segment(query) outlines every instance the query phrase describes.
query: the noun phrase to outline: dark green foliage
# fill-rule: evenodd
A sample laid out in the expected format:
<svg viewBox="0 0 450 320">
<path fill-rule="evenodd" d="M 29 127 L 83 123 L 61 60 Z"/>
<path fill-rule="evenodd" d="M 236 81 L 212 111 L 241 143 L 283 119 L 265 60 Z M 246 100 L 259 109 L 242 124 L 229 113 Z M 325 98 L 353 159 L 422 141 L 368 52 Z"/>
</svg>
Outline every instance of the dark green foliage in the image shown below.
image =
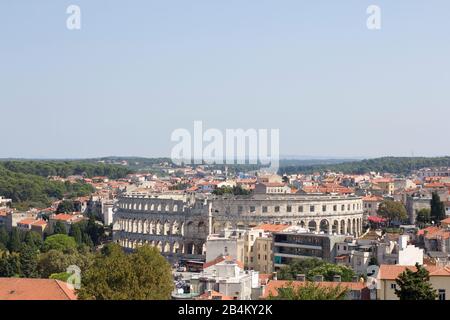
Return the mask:
<svg viewBox="0 0 450 320">
<path fill-rule="evenodd" d="M 420 210 L 419 210 L 416 215 L 416 223 L 421 226 L 431 223 L 431 210 L 429 209 L 424 208 Z"/>
<path fill-rule="evenodd" d="M 321 287 L 320 285 L 313 282 L 307 282 L 300 286 L 295 286 L 291 283 L 288 284 L 281 288 L 277 289 L 277 295 L 270 295 L 268 299 L 271 300 L 342 300 L 346 299 L 348 290 L 345 286 L 327 287 Z"/>
<path fill-rule="evenodd" d="M 416 271 L 411 271 L 410 269 L 406 269 L 396 280 L 396 282 L 400 289 L 395 289 L 395 293 L 399 298 L 401 300 L 435 300 L 437 296 L 436 290 L 432 286 L 429 280 L 429 272 L 422 266 L 416 263 Z"/>
<path fill-rule="evenodd" d="M 441 220 L 445 219 L 446 216 L 445 205 L 441 200 L 439 196 L 436 192 L 433 192 L 432 195 L 431 206 L 431 210 L 430 215 L 432 220 L 436 223 L 440 223 Z"/>
<path fill-rule="evenodd" d="M 114 179 L 122 178 L 131 172 L 126 168 L 121 166 L 101 163 L 93 163 L 85 161 L 53 161 L 50 160 L 46 161 L 1 161 L 0 166 L 8 170 L 18 173 L 41 176 L 42 177 L 54 176 L 67 177 L 71 175 L 82 175 L 87 177 L 104 176 Z"/>
<path fill-rule="evenodd" d="M 8 243 L 8 250 L 11 252 L 19 252 L 21 248 L 22 242 L 22 234 L 19 229 L 15 228 L 13 228 L 10 233 L 10 235 Z"/>
<path fill-rule="evenodd" d="M 389 220 L 390 221 L 402 221 L 406 219 L 407 219 L 407 212 L 405 207 L 401 202 L 389 200 L 384 200 L 379 206 L 378 213 L 380 216 L 385 218 Z"/>
<path fill-rule="evenodd" d="M 13 206 L 21 210 L 27 209 L 30 207 L 45 207 L 49 205 L 52 199 L 61 199 L 66 196 L 67 197 L 85 196 L 90 194 L 95 191 L 92 186 L 81 182 L 73 183 L 68 182 L 64 183 L 59 181 L 51 181 L 43 177 L 36 175 L 20 173 L 8 170 L 3 167 L 4 162 L 0 162 L 0 194 L 8 198 L 12 198 Z"/>
<path fill-rule="evenodd" d="M 427 167 L 445 167 L 450 166 L 450 157 L 437 157 L 433 158 L 417 157 L 384 157 L 382 158 L 370 159 L 359 161 L 354 161 L 337 164 L 288 166 L 281 166 L 279 170 L 279 174 L 285 174 L 322 172 L 327 170 L 341 172 L 348 174 L 362 174 L 373 171 L 378 172 L 385 172 L 399 174 L 407 174 L 414 170 L 415 170 Z"/>
<path fill-rule="evenodd" d="M 67 230 L 65 225 L 60 221 L 57 221 L 54 226 L 53 229 L 53 234 L 61 234 L 65 235 L 67 234 Z"/>
<path fill-rule="evenodd" d="M 110 244 L 96 257 L 92 266 L 83 275 L 81 288 L 78 293 L 79 299 L 106 300 L 160 300 L 169 299 L 173 286 L 173 280 L 170 265 L 162 255 L 158 252 L 156 248 L 145 246 L 138 248 L 135 253 L 125 254 L 118 244 Z"/>
<path fill-rule="evenodd" d="M 60 202 L 57 208 L 56 213 L 71 213 L 76 211 L 74 203 L 72 200 L 64 200 Z"/>
<path fill-rule="evenodd" d="M 234 195 L 249 195 L 251 192 L 248 190 L 244 189 L 240 186 L 235 186 L 231 187 L 227 186 L 224 186 L 213 190 L 212 194 L 219 195 L 231 194 Z"/>
<path fill-rule="evenodd" d="M 38 256 L 38 251 L 34 248 L 30 246 L 26 245 L 23 245 L 20 252 L 20 273 L 22 277 L 29 278 L 37 278 L 38 276 L 37 268 Z"/>
<path fill-rule="evenodd" d="M 304 274 L 308 280 L 313 281 L 315 276 L 320 275 L 324 276 L 324 281 L 333 281 L 333 277 L 336 275 L 340 275 L 342 281 L 346 281 L 350 282 L 355 275 L 354 271 L 346 266 L 342 266 L 324 262 L 325 261 L 314 258 L 309 259 L 302 259 L 295 261 L 288 265 L 280 269 L 278 273 L 278 278 L 282 280 L 295 280 L 298 274 Z"/>
</svg>

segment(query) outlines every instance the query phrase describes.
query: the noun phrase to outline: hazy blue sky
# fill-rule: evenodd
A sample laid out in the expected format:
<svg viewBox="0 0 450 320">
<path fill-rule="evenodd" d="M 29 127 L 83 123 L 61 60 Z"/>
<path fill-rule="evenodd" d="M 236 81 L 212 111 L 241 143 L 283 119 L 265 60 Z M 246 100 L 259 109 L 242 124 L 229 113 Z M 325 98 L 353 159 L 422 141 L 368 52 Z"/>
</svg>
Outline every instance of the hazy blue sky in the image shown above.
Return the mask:
<svg viewBox="0 0 450 320">
<path fill-rule="evenodd" d="M 191 0 L 129 1 L 95 0 L 49 1 L 1 0 L 0 5 L 0 110 L 1 128 L 0 157 L 86 157 L 115 155 L 168 156 L 173 145 L 169 136 L 175 128 L 192 129 L 194 120 L 202 120 L 207 128 L 280 128 L 281 155 L 341 156 L 424 155 L 450 155 L 450 1 L 380 0 L 305 1 L 295 0 Z M 366 28 L 366 8 L 371 4 L 380 5 L 382 12 L 382 30 L 372 32 Z M 77 31 L 66 30 L 66 7 L 71 4 L 80 5 L 82 12 L 82 29 Z"/>
</svg>

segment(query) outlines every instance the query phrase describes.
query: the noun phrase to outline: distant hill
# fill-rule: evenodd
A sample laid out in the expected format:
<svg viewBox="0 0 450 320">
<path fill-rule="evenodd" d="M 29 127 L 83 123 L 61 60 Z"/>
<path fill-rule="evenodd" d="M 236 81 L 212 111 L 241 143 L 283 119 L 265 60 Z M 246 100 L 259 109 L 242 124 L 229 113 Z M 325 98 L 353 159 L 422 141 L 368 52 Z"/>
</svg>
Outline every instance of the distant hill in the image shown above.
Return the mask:
<svg viewBox="0 0 450 320">
<path fill-rule="evenodd" d="M 363 174 L 369 172 L 384 172 L 396 174 L 407 174 L 414 170 L 415 170 L 427 167 L 450 167 L 450 156 L 444 157 L 386 157 L 339 163 L 331 164 L 317 164 L 309 165 L 305 164 L 295 165 L 285 165 L 282 163 L 278 172 L 281 174 L 310 173 L 328 171 L 342 172 L 348 174 Z"/>
</svg>

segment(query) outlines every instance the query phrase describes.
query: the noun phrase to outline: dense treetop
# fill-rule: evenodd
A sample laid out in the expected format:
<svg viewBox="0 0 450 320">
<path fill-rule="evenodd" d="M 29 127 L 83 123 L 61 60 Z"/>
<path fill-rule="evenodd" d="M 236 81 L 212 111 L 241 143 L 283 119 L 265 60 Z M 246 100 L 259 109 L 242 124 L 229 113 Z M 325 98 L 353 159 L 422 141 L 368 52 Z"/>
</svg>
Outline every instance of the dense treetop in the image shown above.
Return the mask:
<svg viewBox="0 0 450 320">
<path fill-rule="evenodd" d="M 427 167 L 443 167 L 450 166 L 450 156 L 448 157 L 436 157 L 432 158 L 420 157 L 387 157 L 357 161 L 345 162 L 337 164 L 304 165 L 289 165 L 280 167 L 279 172 L 281 174 L 307 173 L 328 171 L 342 172 L 348 174 L 363 174 L 369 172 L 384 172 L 396 174 L 407 174 L 414 170 L 415 170 Z"/>
</svg>

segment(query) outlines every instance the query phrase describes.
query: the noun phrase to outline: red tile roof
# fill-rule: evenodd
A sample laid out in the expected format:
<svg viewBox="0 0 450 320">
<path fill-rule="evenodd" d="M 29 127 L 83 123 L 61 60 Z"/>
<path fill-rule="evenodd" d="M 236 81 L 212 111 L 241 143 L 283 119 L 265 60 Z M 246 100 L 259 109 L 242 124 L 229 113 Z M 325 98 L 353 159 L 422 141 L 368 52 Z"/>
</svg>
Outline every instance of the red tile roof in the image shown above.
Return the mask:
<svg viewBox="0 0 450 320">
<path fill-rule="evenodd" d="M 261 224 L 257 226 L 252 229 L 262 229 L 266 232 L 279 232 L 284 230 L 291 226 L 288 225 L 282 224 Z"/>
<path fill-rule="evenodd" d="M 198 300 L 234 300 L 233 297 L 228 296 L 216 291 L 212 290 L 210 292 L 206 292 L 195 299 Z"/>
<path fill-rule="evenodd" d="M 205 269 L 212 266 L 224 261 L 231 261 L 236 263 L 240 268 L 244 269 L 244 265 L 241 261 L 234 259 L 230 256 L 220 256 L 215 259 L 211 261 L 207 262 L 203 264 L 203 269 Z"/>
<path fill-rule="evenodd" d="M 379 278 L 383 280 L 395 280 L 401 273 L 407 269 L 414 271 L 417 270 L 415 266 L 392 265 L 381 265 L 379 271 Z M 436 266 L 426 265 L 425 267 L 429 272 L 431 276 L 450 276 L 450 267 L 440 267 Z"/>
<path fill-rule="evenodd" d="M 74 290 L 70 289 L 66 283 L 58 280 L 49 279 L 12 278 L 0 278 L 0 300 L 77 300 Z"/>
</svg>

